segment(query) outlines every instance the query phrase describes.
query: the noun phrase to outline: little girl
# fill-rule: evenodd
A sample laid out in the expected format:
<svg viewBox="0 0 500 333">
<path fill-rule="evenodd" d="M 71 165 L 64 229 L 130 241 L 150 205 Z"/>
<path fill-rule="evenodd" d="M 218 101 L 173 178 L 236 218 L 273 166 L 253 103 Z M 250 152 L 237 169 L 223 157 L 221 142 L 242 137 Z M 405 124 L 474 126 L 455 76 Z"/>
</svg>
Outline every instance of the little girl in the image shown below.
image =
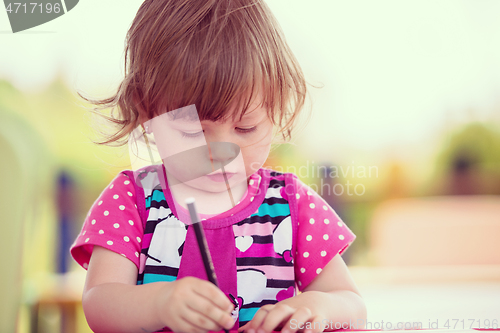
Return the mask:
<svg viewBox="0 0 500 333">
<path fill-rule="evenodd" d="M 146 0 L 141 6 L 127 34 L 125 77 L 115 96 L 95 103 L 104 107 L 116 107 L 120 115 L 108 118 L 120 128 L 102 143 L 113 143 L 123 139 L 145 143 L 149 152 L 157 150 L 163 163 L 146 166 L 134 171 L 126 170 L 117 175 L 94 203 L 71 250 L 72 257 L 88 271 L 82 302 L 89 326 L 96 332 L 153 332 L 157 331 L 202 332 L 230 329 L 255 333 L 266 333 L 275 330 L 290 333 L 298 331 L 317 332 L 344 327 L 362 329 L 367 309 L 341 255 L 356 237 L 323 199 L 291 173 L 281 173 L 263 167 L 277 134 L 287 141 L 304 102 L 306 87 L 302 72 L 267 6 L 260 0 Z M 220 287 L 208 283 L 184 202 L 186 197 L 195 197 Z"/>
</svg>

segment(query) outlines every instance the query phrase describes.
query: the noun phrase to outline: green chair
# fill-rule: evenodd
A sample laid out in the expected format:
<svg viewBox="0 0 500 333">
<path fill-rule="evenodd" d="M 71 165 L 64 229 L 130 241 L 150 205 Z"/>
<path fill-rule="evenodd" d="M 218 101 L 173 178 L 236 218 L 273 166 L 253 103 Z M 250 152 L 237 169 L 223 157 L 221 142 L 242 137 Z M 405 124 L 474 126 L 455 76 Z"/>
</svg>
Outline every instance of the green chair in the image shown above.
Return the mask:
<svg viewBox="0 0 500 333">
<path fill-rule="evenodd" d="M 0 266 L 2 270 L 0 277 L 0 332 L 16 332 L 20 306 L 22 299 L 22 272 L 23 238 L 25 228 L 29 228 L 29 218 L 37 203 L 35 192 L 39 184 L 37 180 L 44 170 L 43 165 L 47 162 L 40 160 L 44 150 L 42 142 L 33 128 L 24 120 L 12 112 L 8 112 L 0 107 L 0 247 Z"/>
</svg>

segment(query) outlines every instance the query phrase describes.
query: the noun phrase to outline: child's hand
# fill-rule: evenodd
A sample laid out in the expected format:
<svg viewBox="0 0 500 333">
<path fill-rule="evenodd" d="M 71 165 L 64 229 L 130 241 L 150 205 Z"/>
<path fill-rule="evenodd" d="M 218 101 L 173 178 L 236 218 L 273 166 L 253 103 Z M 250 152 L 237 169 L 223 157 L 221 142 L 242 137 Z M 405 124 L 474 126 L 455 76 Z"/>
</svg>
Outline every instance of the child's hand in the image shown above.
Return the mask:
<svg viewBox="0 0 500 333">
<path fill-rule="evenodd" d="M 282 328 L 282 333 L 293 333 L 299 330 L 307 333 L 320 332 L 327 330 L 339 329 L 347 323 L 351 329 L 351 323 L 355 321 L 357 329 L 364 329 L 367 317 L 365 304 L 341 256 L 337 254 L 324 268 L 321 272 L 300 294 L 283 300 L 273 305 L 265 305 L 258 310 L 251 321 L 238 330 L 248 333 L 267 333 Z"/>
<path fill-rule="evenodd" d="M 300 330 L 309 333 L 324 331 L 323 322 L 324 317 L 317 314 L 313 314 L 310 308 L 304 306 L 296 308 L 281 302 L 276 304 L 262 306 L 256 313 L 251 321 L 239 329 L 239 332 L 244 331 L 247 333 L 258 333 L 265 332 L 267 333 L 282 327 L 282 333 L 293 333 Z M 307 325 L 308 322 L 312 324 Z"/>
<path fill-rule="evenodd" d="M 170 283 L 165 284 L 164 292 L 158 295 L 158 314 L 165 326 L 167 326 L 175 332 L 188 332 L 203 333 L 209 331 L 218 331 L 223 328 L 230 329 L 234 326 L 234 321 L 230 314 L 234 307 L 230 300 L 225 296 L 223 292 L 210 282 L 192 277 L 185 277 Z"/>
</svg>

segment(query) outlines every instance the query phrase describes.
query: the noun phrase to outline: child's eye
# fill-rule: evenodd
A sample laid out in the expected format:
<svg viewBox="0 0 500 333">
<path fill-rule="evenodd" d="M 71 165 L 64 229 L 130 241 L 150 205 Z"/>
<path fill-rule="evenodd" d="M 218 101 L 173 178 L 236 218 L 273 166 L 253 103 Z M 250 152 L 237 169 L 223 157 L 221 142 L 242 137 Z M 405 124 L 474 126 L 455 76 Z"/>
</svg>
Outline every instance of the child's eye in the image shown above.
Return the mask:
<svg viewBox="0 0 500 333">
<path fill-rule="evenodd" d="M 204 131 L 201 131 L 192 133 L 184 132 L 180 132 L 182 133 L 182 137 L 193 138 L 198 137 L 202 135 Z"/>
<path fill-rule="evenodd" d="M 254 132 L 256 130 L 257 126 L 253 126 L 255 127 L 247 128 L 236 128 L 237 131 L 241 133 L 247 133 Z"/>
<path fill-rule="evenodd" d="M 191 133 L 187 132 L 180 132 L 182 133 L 182 137 L 191 138 L 196 138 L 202 136 L 204 131 L 198 131 L 200 132 L 195 132 Z M 255 127 L 247 128 L 236 128 L 237 131 L 244 134 L 253 132 L 256 130 L 257 126 L 253 126 Z"/>
</svg>

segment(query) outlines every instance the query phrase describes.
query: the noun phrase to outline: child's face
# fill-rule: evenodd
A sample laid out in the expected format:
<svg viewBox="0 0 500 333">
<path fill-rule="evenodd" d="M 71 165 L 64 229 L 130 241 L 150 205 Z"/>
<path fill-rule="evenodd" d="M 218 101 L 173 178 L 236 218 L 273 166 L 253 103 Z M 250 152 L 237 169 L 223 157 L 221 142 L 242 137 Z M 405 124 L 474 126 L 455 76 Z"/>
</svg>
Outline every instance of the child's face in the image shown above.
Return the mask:
<svg viewBox="0 0 500 333">
<path fill-rule="evenodd" d="M 261 167 L 268 157 L 271 145 L 273 133 L 273 125 L 267 114 L 267 110 L 254 100 L 241 120 L 230 118 L 223 122 L 190 120 L 186 118 L 172 119 L 164 114 L 153 119 L 149 123 L 161 157 L 167 170 L 170 185 L 184 183 L 190 187 L 209 192 L 218 192 L 227 191 L 227 186 L 221 170 L 223 166 L 229 186 L 234 186 L 244 181 Z M 195 105 L 187 107 L 187 111 L 194 113 L 196 119 L 197 117 Z"/>
</svg>

